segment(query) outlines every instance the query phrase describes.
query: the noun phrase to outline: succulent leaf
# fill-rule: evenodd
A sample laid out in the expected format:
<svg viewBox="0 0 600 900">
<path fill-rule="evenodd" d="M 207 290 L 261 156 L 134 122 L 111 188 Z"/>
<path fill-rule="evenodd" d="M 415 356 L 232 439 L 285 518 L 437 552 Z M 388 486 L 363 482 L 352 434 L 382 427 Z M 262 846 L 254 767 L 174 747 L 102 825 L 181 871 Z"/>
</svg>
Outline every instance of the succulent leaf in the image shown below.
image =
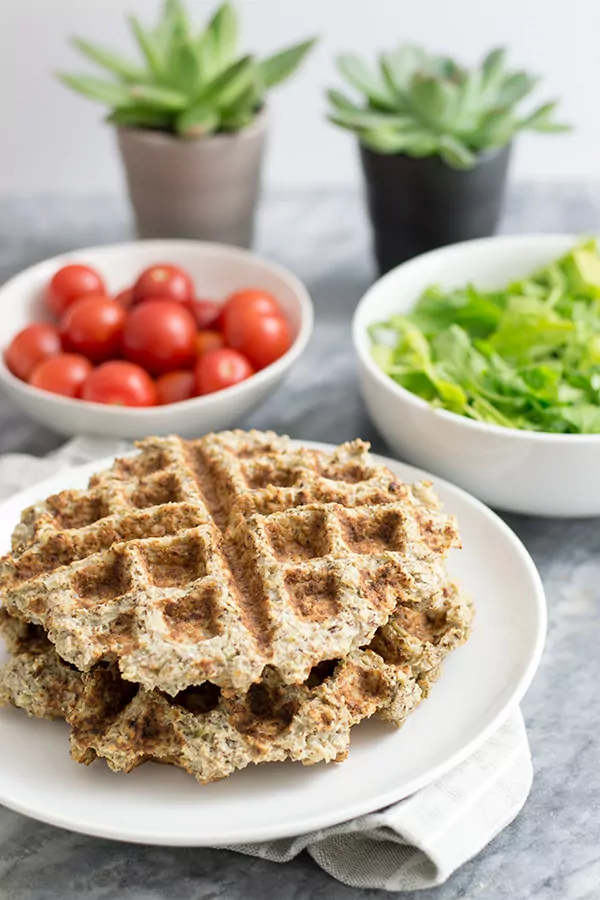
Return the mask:
<svg viewBox="0 0 600 900">
<path fill-rule="evenodd" d="M 369 129 L 362 129 L 358 131 L 362 143 L 369 148 L 383 154 L 395 154 L 404 152 L 404 143 L 400 132 L 388 127 L 373 130 Z"/>
<path fill-rule="evenodd" d="M 339 110 L 359 111 L 361 109 L 344 94 L 340 91 L 336 89 L 331 89 L 327 91 L 327 96 L 331 104 Z"/>
<path fill-rule="evenodd" d="M 190 24 L 186 9 L 181 0 L 165 0 L 165 5 L 163 19 L 169 32 L 173 34 L 177 31 L 184 37 L 189 36 L 190 30 Z"/>
<path fill-rule="evenodd" d="M 277 53 L 261 61 L 258 65 L 259 75 L 265 88 L 270 88 L 280 83 L 292 75 L 299 66 L 306 55 L 312 48 L 316 41 L 316 37 Z"/>
<path fill-rule="evenodd" d="M 154 29 L 150 32 L 154 48 L 160 62 L 161 70 L 163 69 L 168 56 L 170 41 L 170 21 L 169 23 L 164 16 L 159 19 Z M 130 26 L 133 32 L 133 26 L 130 19 Z M 139 40 L 136 36 L 136 40 L 139 44 Z"/>
<path fill-rule="evenodd" d="M 143 55 L 147 65 L 154 78 L 160 81 L 164 73 L 164 46 L 161 48 L 161 41 L 156 35 L 151 32 L 146 30 L 135 16 L 130 16 L 129 21 L 132 32 Z"/>
<path fill-rule="evenodd" d="M 74 75 L 59 73 L 60 80 L 71 88 L 92 100 L 108 105 L 116 109 L 132 105 L 132 99 L 128 87 L 122 84 L 106 81 L 92 76 Z"/>
<path fill-rule="evenodd" d="M 477 133 L 477 148 L 481 150 L 505 145 L 511 138 L 517 129 L 518 122 L 512 110 L 504 110 L 498 109 L 490 112 L 482 122 Z"/>
<path fill-rule="evenodd" d="M 150 85 L 133 85 L 128 88 L 130 99 L 130 105 L 137 104 L 150 106 L 159 109 L 176 112 L 184 109 L 187 103 L 186 95 L 177 91 Z"/>
<path fill-rule="evenodd" d="M 199 80 L 200 84 L 206 84 L 218 74 L 220 70 L 219 56 L 216 36 L 214 31 L 209 28 L 198 37 L 195 44 L 195 48 L 199 71 Z"/>
<path fill-rule="evenodd" d="M 512 107 L 527 96 L 536 87 L 539 82 L 539 78 L 532 76 L 525 72 L 515 72 L 508 76 L 504 81 L 498 93 L 498 105 L 502 107 Z"/>
<path fill-rule="evenodd" d="M 465 78 L 468 73 L 464 68 L 458 65 L 455 61 L 448 57 L 431 57 L 430 62 L 431 72 L 437 76 L 460 84 Z"/>
<path fill-rule="evenodd" d="M 173 86 L 183 92 L 187 96 L 197 93 L 199 82 L 199 74 L 200 70 L 198 57 L 195 49 L 189 38 L 182 38 L 176 53 L 172 58 L 171 64 L 172 80 Z"/>
<path fill-rule="evenodd" d="M 203 88 L 196 100 L 205 106 L 209 106 L 221 110 L 231 107 L 243 94 L 254 81 L 256 77 L 256 68 L 253 57 L 246 56 L 234 63 L 218 75 Z"/>
<path fill-rule="evenodd" d="M 504 73 L 504 67 L 506 52 L 504 48 L 498 48 L 489 52 L 482 63 L 483 81 L 484 89 L 492 91 L 501 83 Z"/>
<path fill-rule="evenodd" d="M 429 124 L 433 130 L 440 131 L 456 118 L 460 99 L 460 94 L 456 84 L 443 80 L 437 80 L 432 77 L 424 77 L 418 74 L 412 78 L 410 98 L 412 107 L 424 122 Z"/>
<path fill-rule="evenodd" d="M 570 126 L 566 124 L 554 122 L 550 118 L 557 105 L 557 100 L 540 106 L 536 109 L 520 122 L 520 127 L 545 132 L 565 132 L 570 130 Z"/>
<path fill-rule="evenodd" d="M 72 41 L 73 46 L 94 63 L 101 66 L 126 81 L 140 81 L 144 79 L 145 75 L 144 70 L 129 61 L 125 58 L 101 46 L 79 38 L 73 38 Z"/>
<path fill-rule="evenodd" d="M 411 132 L 404 132 L 403 136 L 405 143 L 405 151 L 415 158 L 429 156 L 435 153 L 438 147 L 439 142 L 437 138 L 425 130 L 420 130 L 416 129 Z"/>
<path fill-rule="evenodd" d="M 221 118 L 221 129 L 227 132 L 238 131 L 249 126 L 253 121 L 257 111 L 260 109 L 261 95 L 256 85 L 252 85 L 242 96 L 238 98 L 236 104 L 229 109 L 223 110 Z"/>
<path fill-rule="evenodd" d="M 217 10 L 208 25 L 207 32 L 211 34 L 213 45 L 215 49 L 215 60 L 217 68 L 221 70 L 229 65 L 234 61 L 236 48 L 238 40 L 238 22 L 236 13 L 230 2 L 224 2 Z"/>
<path fill-rule="evenodd" d="M 382 71 L 396 94 L 403 96 L 409 88 L 412 77 L 417 71 L 426 71 L 428 59 L 424 51 L 413 45 L 405 45 L 389 53 L 382 54 L 381 59 Z"/>
<path fill-rule="evenodd" d="M 450 166 L 457 169 L 469 169 L 473 167 L 476 160 L 475 156 L 461 140 L 445 134 L 440 140 L 439 149 L 439 153 L 442 159 Z"/>
<path fill-rule="evenodd" d="M 251 125 L 255 117 L 255 113 L 250 111 L 238 111 L 234 114 L 230 115 L 223 115 L 221 122 L 221 130 L 228 132 L 237 132 Z"/>
<path fill-rule="evenodd" d="M 340 73 L 360 92 L 365 94 L 367 98 L 375 107 L 396 110 L 395 98 L 377 74 L 371 73 L 356 56 L 344 55 L 339 57 L 337 62 Z"/>
<path fill-rule="evenodd" d="M 408 129 L 400 127 L 387 127 L 375 129 L 364 129 L 362 133 L 364 143 L 372 149 L 384 154 L 391 154 L 404 153 L 416 157 L 428 156 L 436 152 L 438 144 L 437 138 L 425 130 L 416 128 Z"/>
<path fill-rule="evenodd" d="M 381 54 L 379 61 L 379 67 L 383 81 L 390 93 L 395 99 L 395 111 L 400 111 L 406 109 L 408 105 L 406 95 L 408 85 L 400 73 L 397 72 L 394 60 L 392 54 Z"/>
<path fill-rule="evenodd" d="M 201 103 L 196 104 L 198 105 L 189 108 L 184 111 L 177 117 L 176 124 L 176 129 L 179 134 L 186 137 L 203 137 L 215 131 L 219 124 L 219 115 L 212 109 Z"/>
</svg>

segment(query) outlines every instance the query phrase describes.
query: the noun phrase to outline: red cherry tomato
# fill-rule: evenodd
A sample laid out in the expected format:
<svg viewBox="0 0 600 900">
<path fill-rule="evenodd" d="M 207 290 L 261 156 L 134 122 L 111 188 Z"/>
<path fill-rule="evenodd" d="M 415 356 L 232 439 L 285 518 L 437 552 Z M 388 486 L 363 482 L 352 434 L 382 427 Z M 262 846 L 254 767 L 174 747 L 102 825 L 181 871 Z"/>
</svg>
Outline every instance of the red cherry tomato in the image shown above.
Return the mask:
<svg viewBox="0 0 600 900">
<path fill-rule="evenodd" d="M 220 304 L 211 300 L 194 299 L 190 301 L 189 307 L 194 315 L 197 323 L 198 330 L 214 329 L 218 329 L 220 325 L 219 321 L 223 308 Z"/>
<path fill-rule="evenodd" d="M 199 356 L 211 350 L 223 348 L 226 345 L 223 337 L 218 331 L 206 330 L 202 330 L 197 333 L 196 340 L 196 351 L 198 356 Z"/>
<path fill-rule="evenodd" d="M 76 354 L 58 354 L 42 361 L 34 368 L 29 378 L 29 384 L 40 389 L 68 397 L 80 397 L 84 383 L 93 370 L 92 364 L 84 356 Z"/>
<path fill-rule="evenodd" d="M 200 356 L 196 364 L 196 384 L 198 394 L 208 394 L 234 385 L 246 379 L 254 374 L 254 370 L 248 360 L 240 353 L 232 349 L 225 348 L 212 350 Z"/>
<path fill-rule="evenodd" d="M 227 345 L 242 352 L 252 363 L 258 369 L 262 369 L 276 360 L 288 350 L 292 342 L 289 326 L 282 315 L 257 315 L 255 311 L 251 308 L 232 317 L 227 318 L 225 324 L 224 335 Z"/>
<path fill-rule="evenodd" d="M 223 325 L 225 328 L 226 323 L 241 313 L 247 313 L 251 311 L 256 315 L 283 315 L 281 308 L 275 298 L 269 293 L 260 289 L 248 289 L 233 293 L 227 300 L 223 309 Z"/>
<path fill-rule="evenodd" d="M 68 308 L 60 321 L 60 332 L 64 349 L 69 352 L 81 353 L 89 358 L 92 362 L 99 363 L 114 357 L 119 352 L 121 335 L 126 318 L 126 311 L 116 300 L 101 297 L 88 297 L 77 301 Z"/>
<path fill-rule="evenodd" d="M 159 264 L 146 269 L 139 277 L 133 288 L 133 302 L 137 303 L 150 299 L 168 299 L 178 302 L 188 303 L 194 297 L 194 286 L 191 277 L 182 269 L 169 264 Z"/>
<path fill-rule="evenodd" d="M 82 399 L 92 402 L 113 405 L 133 407 L 144 407 L 156 405 L 157 400 L 157 391 L 156 384 L 144 369 L 132 363 L 120 360 L 115 360 L 104 363 L 92 371 L 83 386 Z"/>
<path fill-rule="evenodd" d="M 114 298 L 124 309 L 128 310 L 132 307 L 133 303 L 133 288 L 126 288 L 118 293 Z"/>
<path fill-rule="evenodd" d="M 142 366 L 152 373 L 157 374 L 184 368 L 192 365 L 196 355 L 196 327 L 192 314 L 180 304 L 169 300 L 149 300 L 134 307 L 127 317 L 122 336 L 122 346 L 125 358 Z"/>
<path fill-rule="evenodd" d="M 158 404 L 163 405 L 179 402 L 192 398 L 196 395 L 196 385 L 195 372 L 188 370 L 180 370 L 167 373 L 159 377 L 156 382 L 156 386 L 158 395 Z"/>
<path fill-rule="evenodd" d="M 26 381 L 37 364 L 44 360 L 61 352 L 60 335 L 54 326 L 44 323 L 35 323 L 23 329 L 15 335 L 5 351 L 4 358 L 6 365 L 15 376 Z"/>
<path fill-rule="evenodd" d="M 102 277 L 91 267 L 78 264 L 72 264 L 59 269 L 52 278 L 47 288 L 46 295 L 46 305 L 56 317 L 60 318 L 67 308 L 77 300 L 86 296 L 106 294 L 106 288 Z"/>
</svg>

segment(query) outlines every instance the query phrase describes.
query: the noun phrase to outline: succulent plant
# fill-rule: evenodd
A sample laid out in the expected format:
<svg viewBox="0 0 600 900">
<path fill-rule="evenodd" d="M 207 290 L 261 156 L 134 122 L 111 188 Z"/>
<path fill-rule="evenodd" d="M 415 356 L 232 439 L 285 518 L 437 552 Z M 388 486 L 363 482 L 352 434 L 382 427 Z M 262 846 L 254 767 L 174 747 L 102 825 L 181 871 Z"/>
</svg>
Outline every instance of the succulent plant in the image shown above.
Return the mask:
<svg viewBox="0 0 600 900">
<path fill-rule="evenodd" d="M 165 0 L 164 9 L 157 26 L 153 29 L 145 28 L 135 16 L 129 17 L 129 24 L 143 59 L 142 63 L 135 63 L 105 48 L 79 38 L 73 38 L 73 45 L 91 61 L 107 70 L 114 77 L 111 81 L 87 75 L 58 74 L 62 81 L 76 91 L 111 108 L 108 120 L 118 125 L 161 130 L 187 137 L 200 137 L 219 132 L 236 132 L 249 125 L 263 106 L 266 92 L 292 75 L 314 43 L 313 38 L 259 61 L 250 55 L 238 56 L 238 24 L 236 12 L 229 2 L 222 3 L 201 33 L 194 33 L 182 0 Z"/>
<path fill-rule="evenodd" d="M 415 158 L 438 154 L 450 167 L 466 170 L 475 166 L 479 153 L 506 145 L 521 130 L 553 132 L 569 130 L 569 126 L 556 123 L 552 117 L 557 102 L 546 103 L 525 114 L 518 113 L 518 106 L 536 86 L 538 79 L 523 71 L 508 71 L 505 64 L 506 52 L 503 48 L 492 50 L 479 66 L 469 70 L 448 57 L 429 55 L 417 47 L 406 45 L 395 51 L 380 55 L 378 69 L 370 71 L 356 56 L 344 55 L 338 58 L 338 69 L 349 84 L 364 96 L 363 104 L 358 104 L 337 89 L 328 92 L 331 109 L 329 119 L 334 123 L 355 132 L 363 145 L 383 154 L 406 154 Z"/>
</svg>

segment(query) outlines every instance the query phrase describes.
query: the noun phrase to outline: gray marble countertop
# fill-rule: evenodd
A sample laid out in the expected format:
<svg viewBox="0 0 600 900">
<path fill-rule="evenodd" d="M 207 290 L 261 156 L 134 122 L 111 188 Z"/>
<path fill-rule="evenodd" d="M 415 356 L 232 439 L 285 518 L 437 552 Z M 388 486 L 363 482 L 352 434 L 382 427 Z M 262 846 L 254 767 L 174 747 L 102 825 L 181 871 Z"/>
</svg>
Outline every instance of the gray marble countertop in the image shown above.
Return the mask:
<svg viewBox="0 0 600 900">
<path fill-rule="evenodd" d="M 600 530 L 595 521 L 551 521 L 506 517 L 536 559 L 546 587 L 550 618 L 546 651 L 537 677 L 523 704 L 536 773 L 531 796 L 518 819 L 440 889 L 404 895 L 415 900 L 597 900 L 600 896 L 600 758 L 597 745 L 600 723 L 597 683 L 600 639 Z M 357 301 L 372 279 L 366 222 L 359 198 L 352 193 L 317 191 L 269 196 L 261 208 L 257 245 L 260 251 L 289 266 L 305 280 L 315 301 L 318 322 L 309 348 L 285 386 L 246 423 L 309 439 L 337 442 L 359 436 L 371 440 L 377 452 L 386 448 L 369 422 L 358 394 L 350 343 L 349 322 Z M 384 896 L 382 892 L 354 890 L 336 883 L 305 856 L 282 866 L 220 850 L 142 847 L 89 838 L 37 823 L 0 807 L 0 899 L 7 900 L 249 900 L 272 897 L 278 900 L 368 900 Z M 131 234 L 125 205 L 111 198 L 65 198 L 0 199 L 0 282 L 26 265 L 66 249 L 121 240 Z M 524 185 L 511 188 L 501 230 L 506 231 L 600 231 L 600 187 L 578 185 Z M 61 438 L 28 421 L 8 400 L 0 396 L 0 453 L 19 451 L 41 454 L 61 444 Z"/>
</svg>

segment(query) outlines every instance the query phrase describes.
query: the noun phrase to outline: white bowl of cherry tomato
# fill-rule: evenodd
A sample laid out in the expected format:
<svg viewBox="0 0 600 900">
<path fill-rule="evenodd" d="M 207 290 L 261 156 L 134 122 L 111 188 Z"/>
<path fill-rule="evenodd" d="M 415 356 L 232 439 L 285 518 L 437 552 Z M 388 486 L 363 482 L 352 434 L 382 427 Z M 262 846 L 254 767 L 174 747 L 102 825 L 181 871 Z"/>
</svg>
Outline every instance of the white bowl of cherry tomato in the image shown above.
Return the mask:
<svg viewBox="0 0 600 900">
<path fill-rule="evenodd" d="M 155 240 L 86 249 L 45 261 L 15 276 L 0 289 L 0 340 L 4 349 L 0 363 L 0 383 L 13 400 L 37 420 L 64 434 L 91 433 L 128 438 L 175 432 L 188 437 L 233 426 L 272 392 L 304 349 L 312 331 L 313 309 L 306 288 L 290 271 L 239 248 L 193 241 Z"/>
</svg>

